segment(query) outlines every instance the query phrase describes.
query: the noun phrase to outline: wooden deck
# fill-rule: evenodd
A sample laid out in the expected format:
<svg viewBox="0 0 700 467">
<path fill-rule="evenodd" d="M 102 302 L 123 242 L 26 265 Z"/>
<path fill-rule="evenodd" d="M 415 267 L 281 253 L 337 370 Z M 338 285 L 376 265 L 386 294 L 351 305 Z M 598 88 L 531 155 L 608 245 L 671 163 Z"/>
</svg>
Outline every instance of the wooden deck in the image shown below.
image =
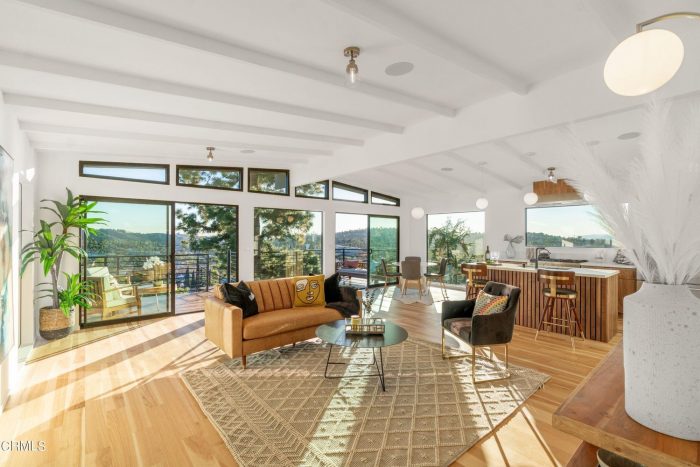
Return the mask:
<svg viewBox="0 0 700 467">
<path fill-rule="evenodd" d="M 145 465 L 235 465 L 234 460 L 220 437 L 184 386 L 178 375 L 182 370 L 215 364 L 228 358 L 204 338 L 204 314 L 194 313 L 166 318 L 32 364 L 25 367 L 21 388 L 12 395 L 0 420 L 0 440 L 43 440 L 48 444 L 45 452 L 0 452 L 0 464 L 29 466 L 40 465 Z M 511 417 L 462 456 L 454 465 L 485 466 L 564 466 L 579 446 L 581 440 L 552 427 L 552 413 L 621 338 L 619 332 L 610 343 L 588 341 L 578 344 L 574 352 L 567 338 L 545 334 L 534 340 L 534 329 L 517 327 L 510 349 L 512 364 L 530 367 L 551 375 L 552 379 Z M 405 305 L 390 299 L 394 291 L 390 286 L 384 299 L 375 302 L 391 319 L 404 326 L 412 337 L 440 342 L 440 301 L 430 305 Z M 461 299 L 465 292 L 449 290 L 450 298 Z M 440 297 L 440 290 L 432 288 L 433 297 Z M 503 358 L 501 348 L 495 352 Z"/>
<path fill-rule="evenodd" d="M 131 308 L 120 310 L 114 313 L 108 320 L 153 315 L 166 312 L 170 310 L 166 294 L 160 294 L 157 296 L 146 296 L 141 298 L 142 304 L 140 312 L 135 306 Z M 175 314 L 181 314 L 195 312 L 204 310 L 204 302 L 205 298 L 212 295 L 212 292 L 198 292 L 200 293 L 182 294 L 176 294 L 175 299 Z M 105 321 L 100 308 L 94 308 L 88 311 L 87 322 L 90 323 Z"/>
</svg>

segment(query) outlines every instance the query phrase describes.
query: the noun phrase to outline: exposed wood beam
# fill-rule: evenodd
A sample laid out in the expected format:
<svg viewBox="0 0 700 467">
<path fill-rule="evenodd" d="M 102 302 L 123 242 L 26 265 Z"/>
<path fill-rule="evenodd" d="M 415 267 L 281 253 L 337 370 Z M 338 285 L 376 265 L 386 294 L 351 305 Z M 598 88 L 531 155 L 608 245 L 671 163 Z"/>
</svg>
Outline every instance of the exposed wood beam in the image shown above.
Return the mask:
<svg viewBox="0 0 700 467">
<path fill-rule="evenodd" d="M 244 47 L 200 34 L 128 14 L 116 10 L 80 0 L 17 0 L 24 3 L 120 29 L 210 53 L 249 63 L 344 88 L 344 80 L 342 74 L 328 71 L 284 58 Z M 433 112 L 442 115 L 452 117 L 456 115 L 456 110 L 447 106 L 433 102 L 384 87 L 372 84 L 365 81 L 353 91 L 396 103 Z"/>
<path fill-rule="evenodd" d="M 227 122 L 196 118 L 115 107 L 25 95 L 8 93 L 5 97 L 5 103 L 13 105 L 104 116 L 197 127 L 277 137 L 345 145 L 362 146 L 365 142 L 357 139 L 287 130 L 263 127 Z"/>
<path fill-rule="evenodd" d="M 487 175 L 497 182 L 503 183 L 515 189 L 519 189 L 523 186 L 521 184 L 493 170 L 488 168 L 488 166 L 481 167 L 476 163 L 466 159 L 462 156 L 454 152 L 449 151 L 444 153 L 444 155 L 453 161 L 475 171 L 476 176 L 480 175 L 480 171 L 483 170 L 483 173 Z"/>
<path fill-rule="evenodd" d="M 317 149 L 307 149 L 295 147 L 290 147 L 245 143 L 203 138 L 195 138 L 157 134 L 151 134 L 123 131 L 76 127 L 22 121 L 18 124 L 21 130 L 30 133 L 38 133 L 71 135 L 143 141 L 184 144 L 204 147 L 212 145 L 219 148 L 242 149 L 250 149 L 269 152 L 277 152 L 285 154 L 295 154 L 313 156 L 332 156 L 332 151 Z"/>
<path fill-rule="evenodd" d="M 375 25 L 418 47 L 457 65 L 472 73 L 490 81 L 497 81 L 507 89 L 521 95 L 527 94 L 530 86 L 524 79 L 485 58 L 474 53 L 434 32 L 398 11 L 376 0 L 323 0 L 328 4 L 334 6 L 355 17 Z"/>
<path fill-rule="evenodd" d="M 525 165 L 540 175 L 543 175 L 546 169 L 545 167 L 541 165 L 534 161 L 531 157 L 527 156 L 518 150 L 505 140 L 499 140 L 492 143 L 495 145 L 495 146 L 519 162 Z"/>
<path fill-rule="evenodd" d="M 117 85 L 166 94 L 228 104 L 296 116 L 399 134 L 403 132 L 402 126 L 300 106 L 236 94 L 181 84 L 170 81 L 151 79 L 151 78 L 57 60 L 42 56 L 31 55 L 0 48 L 0 65 L 31 70 L 97 82 Z"/>
</svg>

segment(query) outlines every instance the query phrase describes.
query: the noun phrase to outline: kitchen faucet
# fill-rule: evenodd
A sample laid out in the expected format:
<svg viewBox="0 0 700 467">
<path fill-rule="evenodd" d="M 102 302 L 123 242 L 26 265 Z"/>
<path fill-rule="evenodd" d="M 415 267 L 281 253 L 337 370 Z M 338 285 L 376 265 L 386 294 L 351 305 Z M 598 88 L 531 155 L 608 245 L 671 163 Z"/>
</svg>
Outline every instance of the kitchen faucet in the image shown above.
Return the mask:
<svg viewBox="0 0 700 467">
<path fill-rule="evenodd" d="M 551 255 L 551 253 L 547 248 L 543 247 L 537 247 L 535 251 L 535 269 L 539 269 L 539 255 L 541 251 L 545 251 L 549 254 Z"/>
</svg>

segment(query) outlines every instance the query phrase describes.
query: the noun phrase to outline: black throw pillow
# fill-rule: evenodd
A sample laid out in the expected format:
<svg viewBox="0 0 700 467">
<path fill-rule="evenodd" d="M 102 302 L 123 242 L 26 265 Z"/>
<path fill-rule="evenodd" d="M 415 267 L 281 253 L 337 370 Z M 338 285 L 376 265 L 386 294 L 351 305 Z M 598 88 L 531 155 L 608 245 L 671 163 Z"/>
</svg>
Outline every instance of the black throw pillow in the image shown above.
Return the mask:
<svg viewBox="0 0 700 467">
<path fill-rule="evenodd" d="M 338 273 L 336 273 L 325 279 L 324 284 L 324 289 L 325 299 L 326 303 L 329 303 L 341 301 L 341 294 L 339 284 L 339 277 Z"/>
<path fill-rule="evenodd" d="M 258 314 L 258 307 L 254 295 L 242 280 L 237 286 L 228 283 L 224 284 L 222 291 L 224 300 L 228 303 L 238 307 L 243 311 L 243 319 Z"/>
</svg>

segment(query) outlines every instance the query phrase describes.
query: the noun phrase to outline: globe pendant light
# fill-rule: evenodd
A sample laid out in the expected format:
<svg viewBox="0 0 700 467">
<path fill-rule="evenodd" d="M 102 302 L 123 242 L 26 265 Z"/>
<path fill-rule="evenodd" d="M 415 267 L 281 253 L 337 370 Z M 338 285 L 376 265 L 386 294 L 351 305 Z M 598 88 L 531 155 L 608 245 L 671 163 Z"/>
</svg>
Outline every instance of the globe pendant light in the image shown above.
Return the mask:
<svg viewBox="0 0 700 467">
<path fill-rule="evenodd" d="M 523 196 L 523 200 L 526 205 L 531 206 L 537 203 L 539 198 L 537 194 L 533 192 L 528 192 Z"/>
<path fill-rule="evenodd" d="M 414 219 L 418 220 L 422 218 L 425 214 L 425 212 L 423 208 L 419 207 L 416 207 L 411 210 L 411 215 Z"/>
<path fill-rule="evenodd" d="M 604 69 L 604 79 L 607 86 L 615 93 L 624 96 L 640 96 L 651 92 L 659 88 L 671 80 L 681 66 L 684 56 L 684 47 L 680 38 L 671 31 L 660 29 L 642 30 L 646 26 L 661 21 L 674 18 L 689 18 L 700 19 L 700 13 L 679 12 L 663 15 L 637 24 L 637 32 L 623 41 L 612 51 L 607 60 Z"/>
<path fill-rule="evenodd" d="M 481 171 L 481 190 L 482 196 L 476 200 L 476 205 L 477 209 L 481 210 L 485 210 L 488 206 L 489 203 L 487 198 L 483 195 L 484 193 L 484 167 L 486 164 L 486 162 L 479 162 L 479 166 Z"/>
</svg>

